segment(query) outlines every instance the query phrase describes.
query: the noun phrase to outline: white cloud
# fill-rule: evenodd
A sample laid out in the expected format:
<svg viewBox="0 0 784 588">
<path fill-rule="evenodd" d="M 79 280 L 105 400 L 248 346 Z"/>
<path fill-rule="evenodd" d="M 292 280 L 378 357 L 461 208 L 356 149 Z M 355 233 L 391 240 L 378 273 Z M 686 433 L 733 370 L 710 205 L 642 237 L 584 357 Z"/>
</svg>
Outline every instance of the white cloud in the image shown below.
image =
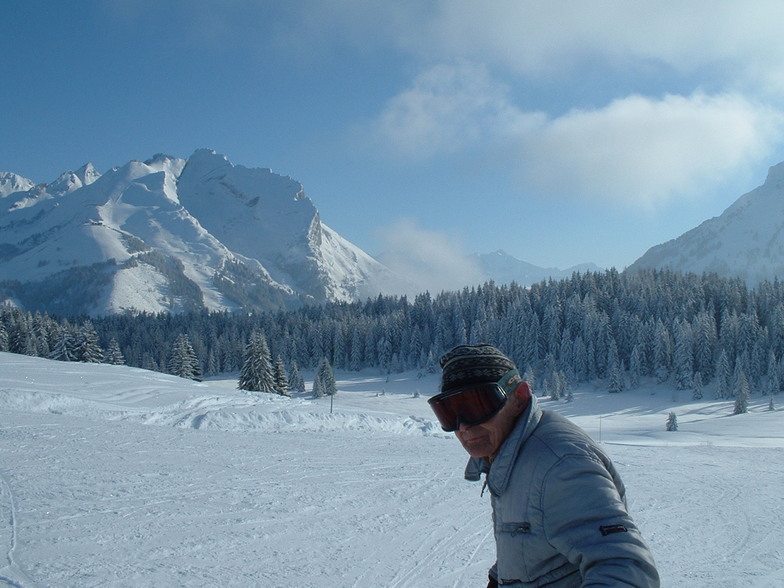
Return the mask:
<svg viewBox="0 0 784 588">
<path fill-rule="evenodd" d="M 417 291 L 426 290 L 432 293 L 457 290 L 461 289 L 468 284 L 479 284 L 485 280 L 478 266 L 466 256 L 457 242 L 445 234 L 420 228 L 411 219 L 401 219 L 388 226 L 377 230 L 377 236 L 383 245 L 384 252 L 378 256 L 379 260 L 398 274 L 408 279 L 419 287 Z"/>
<path fill-rule="evenodd" d="M 522 113 L 509 102 L 507 88 L 494 82 L 484 67 L 464 62 L 455 65 L 440 64 L 418 75 L 410 87 L 390 100 L 374 125 L 374 131 L 380 142 L 388 151 L 413 158 L 427 157 L 442 153 L 456 152 L 508 132 L 510 128 L 530 127 L 544 115 Z"/>
<path fill-rule="evenodd" d="M 728 84 L 741 79 L 767 84 L 773 82 L 784 91 L 784 83 L 770 73 L 784 71 L 780 56 L 784 50 L 784 37 L 780 32 L 780 24 L 784 19 L 784 4 L 777 0 L 746 2 L 735 0 L 662 0 L 655 2 L 629 2 L 625 0 L 551 0 L 547 3 L 536 0 L 499 0 L 484 2 L 457 2 L 442 0 L 434 11 L 421 21 L 421 34 L 399 33 L 401 41 L 425 60 L 463 58 L 501 65 L 523 74 L 558 78 L 587 62 L 632 69 L 656 63 L 681 72 L 693 72 L 710 68 L 721 72 Z"/>
<path fill-rule="evenodd" d="M 636 95 L 616 99 L 601 109 L 575 109 L 554 119 L 540 112 L 526 112 L 514 104 L 506 85 L 496 83 L 484 68 L 464 62 L 454 66 L 441 64 L 416 77 L 411 87 L 390 100 L 374 126 L 376 141 L 395 153 L 417 159 L 458 152 L 492 153 L 498 165 L 503 165 L 522 182 L 528 192 L 550 198 L 574 198 L 636 206 L 649 209 L 676 196 L 698 195 L 701 184 L 711 184 L 766 156 L 782 135 L 782 113 L 755 103 L 738 94 L 708 95 L 699 91 L 690 96 L 667 95 L 660 99 Z"/>
<path fill-rule="evenodd" d="M 576 110 L 550 121 L 535 132 L 521 137 L 520 178 L 537 193 L 546 196 L 572 195 L 589 199 L 651 208 L 673 197 L 699 193 L 699 185 L 712 183 L 763 157 L 781 132 L 781 115 L 767 108 L 758 106 L 737 95 L 708 96 L 698 93 L 690 97 L 667 96 L 660 100 L 639 96 L 632 96 L 614 101 L 604 108 L 596 110 Z"/>
</svg>

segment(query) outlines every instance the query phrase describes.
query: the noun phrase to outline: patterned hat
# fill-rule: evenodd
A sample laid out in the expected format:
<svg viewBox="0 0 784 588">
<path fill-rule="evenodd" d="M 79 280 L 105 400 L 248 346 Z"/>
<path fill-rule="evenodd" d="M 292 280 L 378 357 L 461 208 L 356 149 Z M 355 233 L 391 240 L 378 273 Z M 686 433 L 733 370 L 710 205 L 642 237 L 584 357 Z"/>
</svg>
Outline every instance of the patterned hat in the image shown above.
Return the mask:
<svg viewBox="0 0 784 588">
<path fill-rule="evenodd" d="M 439 358 L 442 369 L 441 392 L 452 390 L 476 384 L 495 382 L 499 381 L 508 371 L 516 369 L 515 364 L 496 347 L 486 344 L 477 345 L 459 345 Z"/>
</svg>

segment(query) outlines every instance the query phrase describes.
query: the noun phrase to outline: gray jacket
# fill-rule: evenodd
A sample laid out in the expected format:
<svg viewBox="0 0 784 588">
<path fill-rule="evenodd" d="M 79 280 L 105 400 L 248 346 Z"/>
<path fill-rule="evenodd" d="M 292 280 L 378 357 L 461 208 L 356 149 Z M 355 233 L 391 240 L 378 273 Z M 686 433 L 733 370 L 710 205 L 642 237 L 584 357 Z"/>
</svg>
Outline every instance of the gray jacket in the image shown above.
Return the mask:
<svg viewBox="0 0 784 588">
<path fill-rule="evenodd" d="M 482 472 L 487 473 L 486 484 L 490 491 L 497 553 L 497 560 L 490 573 L 501 586 L 566 588 L 591 586 L 652 588 L 659 586 L 659 578 L 652 555 L 627 510 L 624 486 L 611 461 L 597 444 L 578 427 L 558 413 L 540 410 L 535 396 L 488 469 L 487 460 L 472 458 L 466 469 L 466 479 L 478 480 Z"/>
</svg>

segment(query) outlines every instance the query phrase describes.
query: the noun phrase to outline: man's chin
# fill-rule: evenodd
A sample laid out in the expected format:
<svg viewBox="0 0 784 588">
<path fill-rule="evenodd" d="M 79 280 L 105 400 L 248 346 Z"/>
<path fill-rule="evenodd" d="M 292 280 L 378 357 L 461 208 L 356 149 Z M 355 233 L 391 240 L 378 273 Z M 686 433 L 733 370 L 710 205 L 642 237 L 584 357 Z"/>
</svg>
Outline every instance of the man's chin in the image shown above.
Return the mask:
<svg viewBox="0 0 784 588">
<path fill-rule="evenodd" d="M 467 453 L 472 457 L 477 458 L 482 458 L 487 457 L 493 453 L 492 449 L 489 443 L 483 442 L 478 442 L 474 443 L 464 443 L 462 444 Z"/>
</svg>

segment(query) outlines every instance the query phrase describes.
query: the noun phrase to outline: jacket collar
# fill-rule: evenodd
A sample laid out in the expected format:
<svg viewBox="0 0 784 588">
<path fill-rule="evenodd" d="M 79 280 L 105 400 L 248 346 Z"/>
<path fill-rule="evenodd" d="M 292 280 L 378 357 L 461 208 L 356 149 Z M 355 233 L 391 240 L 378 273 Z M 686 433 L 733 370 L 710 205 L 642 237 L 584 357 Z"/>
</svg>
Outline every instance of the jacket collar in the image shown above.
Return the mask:
<svg viewBox="0 0 784 588">
<path fill-rule="evenodd" d="M 487 472 L 487 486 L 493 495 L 497 496 L 503 493 L 508 485 L 514 463 L 521 448 L 533 432 L 541 418 L 542 414 L 535 395 L 532 395 L 529 405 L 519 418 L 512 431 L 502 445 L 491 466 L 485 465 L 483 471 Z"/>
</svg>

